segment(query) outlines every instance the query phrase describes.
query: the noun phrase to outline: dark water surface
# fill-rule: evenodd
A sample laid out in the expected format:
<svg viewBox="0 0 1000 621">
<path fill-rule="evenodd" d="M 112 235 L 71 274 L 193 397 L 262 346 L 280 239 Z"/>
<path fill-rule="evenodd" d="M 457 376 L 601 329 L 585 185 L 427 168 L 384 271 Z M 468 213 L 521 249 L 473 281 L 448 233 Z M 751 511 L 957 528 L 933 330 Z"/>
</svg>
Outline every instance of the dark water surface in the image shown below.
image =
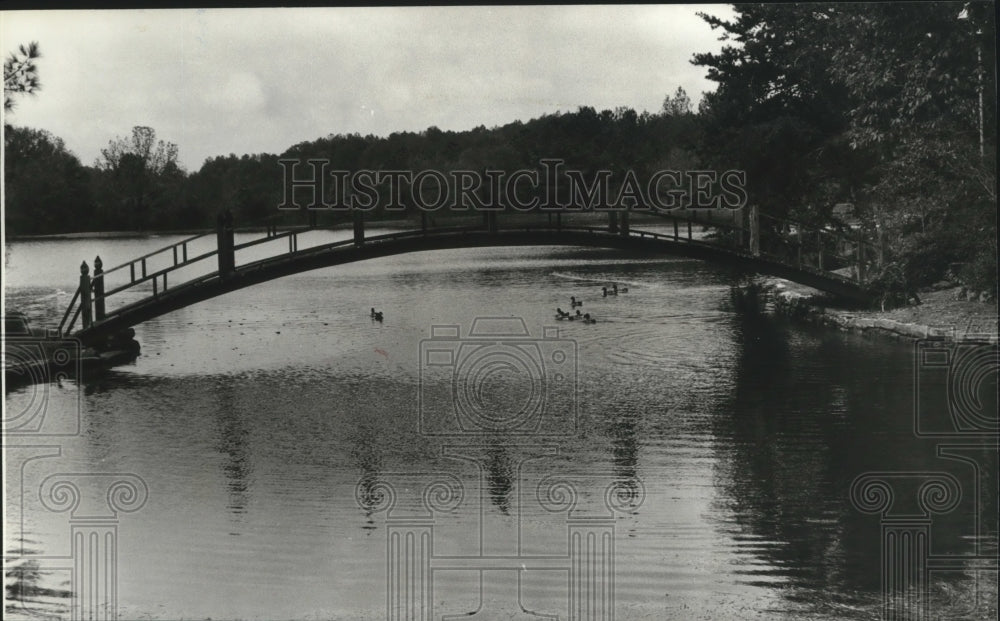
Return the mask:
<svg viewBox="0 0 1000 621">
<path fill-rule="evenodd" d="M 946 472 L 961 484 L 961 500 L 932 521 L 932 554 L 996 555 L 996 453 L 964 438 L 986 474 L 979 482 L 970 463 L 937 455 L 942 439 L 915 437 L 916 403 L 947 397 L 942 378 L 915 372 L 914 345 L 862 338 L 734 313 L 728 306 L 730 273 L 703 262 L 576 248 L 488 248 L 410 254 L 300 274 L 226 295 L 136 326 L 143 353 L 135 363 L 81 383 L 69 380 L 6 394 L 8 414 L 44 403 L 46 420 L 80 418 L 76 436 L 7 438 L 5 549 L 8 567 L 6 607 L 10 613 L 68 616 L 72 582 L 56 558 L 71 555 L 70 535 L 83 511 L 56 511 L 39 491 L 52 474 L 63 473 L 95 507 L 108 494 L 105 473 L 131 475 L 149 490 L 144 505 L 116 515 L 118 616 L 124 619 L 382 619 L 408 595 L 387 589 L 395 568 L 389 533 L 432 533 L 434 617 L 482 610 L 475 619 L 570 618 L 570 532 L 598 532 L 590 570 L 615 572 L 614 592 L 590 594 L 591 612 L 611 595 L 617 619 L 874 619 L 880 612 L 881 516 L 861 512 L 851 503 L 851 482 L 868 471 Z M 60 316 L 75 288 L 76 265 L 98 252 L 109 266 L 174 240 L 158 239 L 15 242 L 7 246 L 6 302 L 40 320 Z M 995 572 L 939 571 L 932 581 L 936 604 L 954 618 L 975 617 L 976 596 L 995 602 Z M 473 320 L 485 316 L 523 319 L 534 345 L 485 351 L 478 367 L 459 372 Z M 526 403 L 541 406 L 542 427 L 484 432 L 475 414 L 517 410 Z M 555 322 L 554 308 L 568 309 L 572 294 L 599 322 Z M 433 325 L 459 325 L 460 336 L 430 340 Z M 995 383 L 978 392 L 987 412 L 996 410 Z M 599 289 L 613 281 L 629 293 L 604 299 Z M 504 569 L 496 557 L 519 558 L 521 569 Z M 385 312 L 384 324 L 369 320 L 370 306 Z M 447 397 L 461 390 L 469 411 Z M 558 336 L 544 339 L 543 326 L 558 326 Z"/>
</svg>

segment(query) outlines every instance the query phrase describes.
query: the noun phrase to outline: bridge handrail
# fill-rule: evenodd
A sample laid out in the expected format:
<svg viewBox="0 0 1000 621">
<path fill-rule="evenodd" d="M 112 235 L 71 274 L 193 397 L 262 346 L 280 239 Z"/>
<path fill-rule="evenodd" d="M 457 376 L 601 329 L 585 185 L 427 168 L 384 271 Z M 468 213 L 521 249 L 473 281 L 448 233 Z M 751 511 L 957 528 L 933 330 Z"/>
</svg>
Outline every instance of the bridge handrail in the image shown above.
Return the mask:
<svg viewBox="0 0 1000 621">
<path fill-rule="evenodd" d="M 58 326 L 58 333 L 61 335 L 69 334 L 68 333 L 72 326 L 72 321 L 69 326 L 66 326 L 66 321 L 81 295 L 81 291 L 78 286 Z M 75 323 L 75 314 L 73 320 Z M 79 313 L 79 308 L 76 312 Z"/>
<path fill-rule="evenodd" d="M 211 236 L 216 234 L 216 230 L 212 230 L 199 233 L 162 247 L 144 255 L 137 257 L 113 267 L 106 269 L 100 274 L 96 274 L 93 278 L 98 279 L 105 275 L 112 273 L 130 266 L 156 255 L 182 247 L 186 244 L 203 237 Z M 268 224 L 282 219 L 282 215 L 270 216 L 250 222 L 233 230 L 240 231 L 248 231 L 257 228 L 262 224 Z M 313 227 L 305 225 L 300 228 L 307 230 Z M 193 262 L 200 259 L 193 259 L 185 262 Z M 262 240 L 274 239 L 274 237 L 269 237 Z"/>
<path fill-rule="evenodd" d="M 190 259 L 183 263 L 169 266 L 155 272 L 147 273 L 146 276 L 138 278 L 118 287 L 104 292 L 103 297 L 105 300 L 112 295 L 126 290 L 145 282 L 154 280 L 173 271 L 183 268 L 218 254 L 216 249 Z"/>
<path fill-rule="evenodd" d="M 673 210 L 666 210 L 654 209 L 634 213 L 647 214 L 651 214 L 662 218 L 695 224 L 700 224 L 713 227 L 724 228 L 735 230 L 742 230 L 745 228 L 734 219 L 728 222 L 724 219 L 715 220 L 710 215 L 708 218 L 684 217 L 677 215 L 677 212 L 688 213 L 695 210 L 678 208 Z M 703 210 L 710 214 L 715 210 Z"/>
<path fill-rule="evenodd" d="M 378 243 L 431 236 L 438 237 L 462 234 L 470 232 L 487 232 L 482 226 L 464 226 L 420 230 L 404 231 L 379 235 L 365 238 L 365 244 Z M 264 258 L 245 265 L 240 269 L 255 269 L 272 262 L 282 260 L 291 254 L 305 255 L 323 252 L 333 248 L 356 245 L 352 238 L 311 247 L 307 249 Z M 129 283 L 105 294 L 105 298 L 112 294 L 131 287 L 143 281 L 152 280 L 183 266 L 168 266 L 168 267 L 148 275 L 144 279 Z M 217 271 L 186 281 L 171 290 L 175 291 L 218 277 Z M 105 313 L 105 319 L 111 318 L 149 301 L 149 297 Z M 601 227 L 593 227 L 577 225 L 560 227 L 562 231 L 581 231 L 591 233 L 608 233 Z M 506 231 L 517 230 L 552 230 L 556 227 L 536 225 L 521 225 L 501 228 Z M 673 241 L 672 236 L 646 231 L 636 230 L 631 234 L 642 237 L 649 236 Z M 286 235 L 281 235 L 245 243 L 236 248 L 246 247 L 273 240 Z M 211 256 L 218 252 L 212 251 L 190 260 L 186 265 Z M 682 242 L 714 246 L 698 240 L 691 241 L 684 238 L 679 238 Z"/>
<path fill-rule="evenodd" d="M 218 250 L 214 250 L 193 258 L 182 264 L 169 266 L 104 293 L 105 300 L 111 295 L 133 287 L 143 282 L 154 280 L 168 273 L 215 255 Z M 356 244 L 352 238 L 309 248 L 304 250 L 285 253 L 275 257 L 268 257 L 249 264 L 243 267 L 257 266 L 273 260 L 279 260 L 291 254 L 313 253 L 340 246 L 347 246 Z M 419 237 L 426 236 L 427 231 L 404 231 L 365 238 L 365 243 L 387 241 L 411 237 Z M 296 234 L 301 231 L 290 231 L 266 238 L 251 241 L 234 247 L 235 250 L 252 246 Z M 446 229 L 435 229 L 432 233 L 458 233 L 483 229 L 476 227 L 450 227 Z M 215 272 L 186 281 L 173 290 L 219 276 L 216 271 Z M 105 318 L 111 318 L 132 307 L 145 301 L 142 300 L 105 313 Z"/>
<path fill-rule="evenodd" d="M 151 298 L 146 297 L 129 304 L 124 305 L 111 311 L 108 311 L 105 315 L 105 320 L 110 319 L 123 314 L 128 311 L 141 306 L 149 302 Z M 218 273 L 214 272 L 193 279 L 185 282 L 172 290 L 174 292 L 197 285 L 202 282 L 216 278 L 218 278 Z"/>
<path fill-rule="evenodd" d="M 432 231 L 407 231 L 387 234 L 365 238 L 365 243 L 390 241 L 398 239 L 424 237 L 428 232 L 435 233 L 462 233 L 474 230 L 484 230 L 480 227 L 450 227 L 446 229 L 436 229 Z M 286 253 L 278 256 L 261 259 L 245 265 L 240 269 L 256 269 L 268 263 L 283 259 L 291 254 L 305 255 L 324 251 L 335 247 L 355 245 L 355 241 L 351 238 L 298 251 Z M 173 289 L 174 292 L 218 277 L 218 273 L 214 272 L 186 281 Z M 146 298 L 105 313 L 105 320 L 117 316 L 124 312 L 148 302 L 150 298 Z M 150 280 L 181 266 L 171 266 L 148 276 L 145 280 Z M 245 243 L 242 247 L 276 239 L 276 237 Z M 198 260 L 217 253 L 213 251 L 191 261 Z M 130 283 L 119 289 L 129 288 L 134 283 Z"/>
<path fill-rule="evenodd" d="M 617 232 L 607 226 L 545 222 L 505 224 L 494 221 L 470 226 L 435 227 L 407 230 L 366 237 L 345 239 L 298 250 L 296 235 L 316 229 L 313 225 L 303 226 L 294 225 L 279 233 L 277 227 L 268 224 L 265 236 L 235 245 L 230 241 L 229 253 L 270 242 L 290 238 L 287 252 L 246 263 L 239 270 L 253 270 L 291 257 L 325 252 L 335 248 L 357 245 L 365 246 L 401 240 L 459 235 L 471 232 L 484 233 L 525 231 L 574 232 L 666 240 L 701 247 L 725 248 L 730 252 L 749 257 L 758 257 L 784 264 L 792 263 L 798 269 L 828 278 L 833 281 L 863 285 L 862 271 L 873 255 L 865 256 L 865 241 L 822 227 L 814 227 L 793 219 L 757 214 L 763 219 L 797 226 L 795 235 L 766 235 L 764 248 L 747 246 L 742 233 L 750 230 L 744 221 L 736 218 L 728 219 L 696 218 L 697 212 L 652 210 L 652 214 L 674 222 L 673 234 L 626 227 Z M 111 296 L 149 281 L 153 281 L 153 293 L 106 313 L 102 304 L 98 322 L 113 318 L 161 297 L 157 279 L 162 278 L 162 291 L 166 294 L 168 273 L 220 254 L 217 248 L 188 259 L 186 244 L 213 233 L 207 232 L 185 238 L 95 275 L 90 282 L 95 283 L 105 275 L 133 265 L 132 279 L 125 284 L 105 292 L 101 290 L 95 299 L 105 300 Z M 59 325 L 60 332 L 69 334 L 83 309 L 81 290 L 78 288 Z M 741 232 L 740 238 L 695 239 L 691 237 L 691 225 L 696 223 L 718 231 L 732 230 Z M 151 273 L 146 273 L 146 259 L 172 250 L 174 254 L 174 264 Z M 857 263 L 857 277 L 851 277 L 823 268 L 823 257 L 831 259 L 837 265 Z M 170 294 L 221 276 L 218 270 L 186 281 L 172 287 Z M 842 245 L 838 244 L 828 251 L 829 244 L 823 244 L 824 234 L 851 242 L 855 250 L 849 255 L 838 254 Z M 803 248 L 811 241 L 816 241 L 819 253 L 818 266 L 803 260 Z M 677 222 L 688 222 L 687 236 L 678 233 Z M 136 279 L 134 265 L 142 262 L 142 275 Z M 264 222 L 271 223 L 283 218 L 283 214 L 266 218 Z M 798 249 L 798 260 L 788 253 L 785 248 Z M 178 260 L 177 248 L 184 247 L 182 260 Z M 252 223 L 237 230 L 244 230 L 256 224 Z M 636 223 L 632 227 L 641 227 L 644 223 Z"/>
<path fill-rule="evenodd" d="M 157 255 L 181 247 L 195 240 L 215 233 L 211 231 L 194 235 L 104 270 L 101 274 L 95 274 L 94 279 L 98 279 Z M 650 210 L 640 213 L 649 213 L 667 219 L 700 224 L 717 228 L 741 230 L 745 227 L 723 220 L 703 219 L 692 217 L 682 217 L 674 211 Z M 817 232 L 835 236 L 854 243 L 859 241 L 838 231 L 822 227 L 817 227 L 792 218 L 781 218 L 761 213 L 760 218 L 767 219 L 781 223 L 788 223 Z M 314 228 L 306 224 L 281 233 L 238 245 L 235 250 L 293 235 Z M 259 221 L 261 223 L 269 223 L 279 220 L 280 216 L 270 216 Z M 198 257 L 178 263 L 177 267 L 205 258 L 205 254 Z M 255 228 L 259 223 L 253 222 L 236 230 L 247 230 Z M 151 278 L 145 277 L 134 281 L 138 283 Z M 474 229 L 478 227 L 450 227 L 448 228 L 469 228 Z M 572 225 L 566 225 L 558 228 L 567 228 Z M 448 229 L 434 229 L 441 232 Z M 863 239 L 861 243 L 869 244 Z"/>
<path fill-rule="evenodd" d="M 365 238 L 365 244 L 387 242 L 413 238 L 449 236 L 471 232 L 487 232 L 482 226 L 465 226 L 396 232 Z M 324 252 L 333 248 L 356 245 L 353 239 L 346 239 L 272 257 L 267 257 L 242 266 L 241 270 L 256 270 L 268 264 L 285 259 L 291 254 L 306 255 Z M 634 229 L 629 232 L 630 237 L 651 238 L 717 249 L 720 245 L 700 240 L 690 240 L 683 236 L 675 238 L 673 235 L 638 229 Z M 579 232 L 608 235 L 608 231 L 603 227 L 578 225 L 559 226 L 561 232 Z M 800 265 L 800 269 L 844 283 L 854 283 L 852 279 L 808 265 Z M 554 230 L 555 226 L 522 224 L 500 228 L 505 232 Z M 195 286 L 206 281 L 218 278 L 218 272 L 213 272 L 185 282 L 172 290 L 173 293 Z M 105 318 L 112 318 L 149 302 L 151 298 L 145 298 L 106 313 Z M 762 257 L 780 261 L 781 257 L 770 253 L 761 253 Z M 175 269 L 171 266 L 164 271 Z"/>
<path fill-rule="evenodd" d="M 144 274 L 138 278 L 133 277 L 126 284 L 104 292 L 102 297 L 106 299 L 112 295 L 121 292 L 148 281 L 152 281 L 173 271 L 190 265 L 218 254 L 218 248 L 190 258 L 186 258 L 186 248 L 184 248 L 184 259 L 167 267 L 154 272 Z M 146 259 L 162 253 L 184 247 L 191 241 L 215 234 L 217 232 L 204 232 L 178 241 L 94 275 L 92 282 L 103 279 L 105 275 L 142 262 Z M 292 230 L 276 235 L 271 235 L 236 246 L 234 250 L 296 234 L 299 230 Z M 261 223 L 268 223 L 280 219 L 274 215 L 269 217 L 253 222 L 242 228 L 255 228 Z M 303 226 L 301 230 L 308 230 L 313 227 Z"/>
<path fill-rule="evenodd" d="M 827 228 L 827 225 L 821 225 L 809 224 L 796 219 L 784 217 L 779 218 L 768 214 L 760 213 L 758 217 L 782 223 L 793 224 L 801 230 L 804 229 L 813 232 L 821 233 L 836 237 L 848 242 L 856 243 L 860 240 L 856 237 L 852 237 L 839 230 Z M 866 244 L 871 245 L 867 240 L 861 238 L 861 242 Z"/>
<path fill-rule="evenodd" d="M 133 265 L 143 260 L 175 248 L 181 247 L 190 242 L 199 238 L 215 234 L 214 232 L 206 232 L 189 237 L 158 249 L 145 255 L 132 259 L 114 267 L 105 270 L 100 274 L 95 274 L 94 278 L 97 279 L 109 274 Z"/>
</svg>

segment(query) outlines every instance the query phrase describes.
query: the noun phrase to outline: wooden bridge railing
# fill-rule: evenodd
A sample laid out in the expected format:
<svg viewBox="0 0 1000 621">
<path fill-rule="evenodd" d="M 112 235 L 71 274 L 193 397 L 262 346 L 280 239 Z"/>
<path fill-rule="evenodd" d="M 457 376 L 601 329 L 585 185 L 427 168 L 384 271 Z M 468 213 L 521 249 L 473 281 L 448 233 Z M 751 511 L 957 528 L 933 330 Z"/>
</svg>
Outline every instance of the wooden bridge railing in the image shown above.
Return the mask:
<svg viewBox="0 0 1000 621">
<path fill-rule="evenodd" d="M 106 306 L 108 298 L 149 283 L 154 297 L 167 290 L 169 285 L 168 274 L 214 257 L 224 256 L 228 258 L 235 250 L 261 243 L 295 235 L 299 231 L 294 229 L 278 234 L 275 223 L 281 216 L 274 216 L 246 225 L 246 229 L 264 228 L 265 237 L 246 244 L 231 247 L 231 252 L 220 254 L 219 249 L 226 248 L 224 239 L 232 239 L 235 228 L 218 227 L 216 231 L 193 235 L 103 271 L 100 256 L 96 257 L 94 263 L 94 276 L 85 283 L 83 277 L 89 269 L 85 261 L 81 267 L 81 282 L 58 327 L 59 334 L 66 335 L 71 333 L 77 320 L 83 315 L 83 328 L 88 327 L 94 321 L 102 321 L 107 317 Z M 213 236 L 217 237 L 215 248 L 195 255 L 193 251 L 194 241 Z M 129 276 L 124 284 L 109 287 L 110 275 L 125 273 Z M 161 268 L 152 268 L 155 258 L 162 261 L 164 256 L 169 264 Z M 83 297 L 93 297 L 93 314 L 87 314 L 91 304 L 84 304 Z M 219 263 L 219 273 L 226 272 L 227 264 Z"/>
<path fill-rule="evenodd" d="M 765 224 L 760 230 L 762 245 L 761 255 L 793 265 L 801 269 L 811 269 L 823 272 L 830 272 L 847 267 L 851 268 L 849 276 L 861 286 L 865 285 L 872 269 L 878 266 L 879 254 L 874 245 L 865 240 L 860 230 L 849 233 L 828 228 L 809 225 L 793 219 L 773 217 L 763 214 L 759 216 Z"/>
<path fill-rule="evenodd" d="M 216 256 L 218 268 L 193 278 L 173 281 L 173 287 L 194 285 L 211 279 L 227 279 L 237 270 L 236 253 L 264 244 L 286 240 L 287 247 L 273 257 L 255 260 L 254 265 L 305 252 L 323 252 L 341 246 L 361 245 L 434 235 L 521 230 L 530 231 L 575 231 L 655 239 L 727 248 L 736 254 L 769 258 L 802 269 L 832 275 L 833 270 L 851 266 L 851 275 L 837 274 L 841 278 L 849 278 L 863 287 L 869 263 L 877 256 L 870 244 L 842 232 L 758 213 L 754 206 L 728 218 L 682 210 L 655 214 L 667 220 L 673 234 L 636 229 L 628 212 L 609 212 L 608 225 L 603 227 L 562 224 L 562 212 L 549 213 L 546 222 L 526 224 L 500 224 L 495 212 L 487 212 L 480 225 L 428 228 L 425 216 L 418 230 L 365 237 L 363 216 L 353 218 L 353 237 L 299 250 L 299 235 L 315 228 L 315 218 L 308 224 L 277 229 L 281 214 L 242 227 L 242 231 L 263 229 L 264 236 L 237 244 L 232 220 L 220 217 L 215 233 L 216 241 L 214 248 L 196 254 L 195 241 L 212 236 L 211 232 L 189 237 L 106 270 L 102 269 L 100 257 L 95 258 L 93 278 L 85 261 L 81 266 L 80 284 L 59 324 L 59 334 L 69 335 L 81 316 L 83 328 L 116 316 L 168 290 L 170 275 Z M 110 297 L 151 285 L 151 294 L 108 311 L 107 302 Z M 109 285 L 109 274 L 129 275 L 123 284 Z M 707 234 L 695 236 L 693 229 L 697 224 Z M 153 266 L 154 259 L 168 263 L 165 267 Z"/>
</svg>

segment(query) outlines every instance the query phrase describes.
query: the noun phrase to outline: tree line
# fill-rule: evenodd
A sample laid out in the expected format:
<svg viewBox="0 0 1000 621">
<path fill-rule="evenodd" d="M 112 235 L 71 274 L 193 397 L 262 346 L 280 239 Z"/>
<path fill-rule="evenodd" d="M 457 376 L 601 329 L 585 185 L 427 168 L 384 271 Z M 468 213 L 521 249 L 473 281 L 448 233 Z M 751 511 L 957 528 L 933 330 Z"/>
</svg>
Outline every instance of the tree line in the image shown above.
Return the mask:
<svg viewBox="0 0 1000 621">
<path fill-rule="evenodd" d="M 280 158 L 326 159 L 331 170 L 537 170 L 539 159 L 555 157 L 586 173 L 601 170 L 647 172 L 662 170 L 744 170 L 749 201 L 764 214 L 824 225 L 834 220 L 834 205 L 850 204 L 867 238 L 877 240 L 883 260 L 875 280 L 882 288 L 904 290 L 953 276 L 980 290 L 996 291 L 996 60 L 994 14 L 990 3 L 969 2 L 960 7 L 953 3 L 811 4 L 736 4 L 732 20 L 701 15 L 728 42 L 719 53 L 695 54 L 693 59 L 719 87 L 704 96 L 696 111 L 682 88 L 666 98 L 658 112 L 641 114 L 629 108 L 599 111 L 588 107 L 488 129 L 482 126 L 466 131 L 397 132 L 385 137 L 336 134 L 291 146 L 280 154 L 227 155 L 207 159 L 198 171 L 186 172 L 177 163 L 177 146 L 157 140 L 152 128 L 134 127 L 130 136 L 113 139 L 92 166 L 83 165 L 56 136 L 30 128 L 8 127 L 5 140 L 6 218 L 10 234 L 130 229 L 140 231 L 211 227 L 219 210 L 231 210 L 239 223 L 276 215 L 284 190 Z M 321 221 L 332 223 L 345 214 L 320 214 Z M 35 49 L 22 48 L 21 68 Z M 373 217 L 389 217 L 377 207 Z"/>
<path fill-rule="evenodd" d="M 8 126 L 6 137 L 7 226 L 12 235 L 23 235 L 102 230 L 173 230 L 213 226 L 217 212 L 230 210 L 238 223 L 256 222 L 281 213 L 276 208 L 284 201 L 285 181 L 281 158 L 302 161 L 298 177 L 310 176 L 309 159 L 329 161 L 328 170 L 472 171 L 538 169 L 541 158 L 557 158 L 589 176 L 599 170 L 611 170 L 619 177 L 627 168 L 637 172 L 667 169 L 690 170 L 696 168 L 697 122 L 683 89 L 678 92 L 688 107 L 682 114 L 669 96 L 664 104 L 673 111 L 639 114 L 629 108 L 598 111 L 589 107 L 489 129 L 482 126 L 466 131 L 443 131 L 433 126 L 422 132 L 398 132 L 385 137 L 341 133 L 294 145 L 279 154 L 224 155 L 207 159 L 198 171 L 188 173 L 179 166 L 177 145 L 159 140 L 151 127 L 134 127 L 130 136 L 114 138 L 92 166 L 84 166 L 65 146 L 62 140 L 43 130 Z M 368 217 L 375 219 L 406 216 L 378 205 Z M 297 187 L 293 198 L 303 206 L 313 203 L 307 187 Z M 321 213 L 321 222 L 349 221 L 349 215 Z M 334 183 L 328 182 L 328 193 L 337 191 Z M 406 212 L 415 213 L 416 207 L 410 203 Z"/>
</svg>

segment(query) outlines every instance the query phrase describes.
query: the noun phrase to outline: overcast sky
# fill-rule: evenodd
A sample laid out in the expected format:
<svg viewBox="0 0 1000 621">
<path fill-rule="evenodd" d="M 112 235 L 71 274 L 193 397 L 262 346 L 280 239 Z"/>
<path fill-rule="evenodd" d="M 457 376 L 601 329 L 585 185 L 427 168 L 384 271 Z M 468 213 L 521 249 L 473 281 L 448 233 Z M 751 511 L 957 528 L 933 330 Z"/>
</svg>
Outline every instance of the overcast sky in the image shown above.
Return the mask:
<svg viewBox="0 0 1000 621">
<path fill-rule="evenodd" d="M 670 5 L 666 6 L 498 7 L 78 11 L 0 12 L 0 37 L 5 55 L 22 43 L 38 41 L 44 57 L 37 62 L 43 89 L 34 97 L 20 97 L 6 123 L 45 129 L 58 136 L 86 164 L 92 164 L 110 139 L 129 134 L 133 125 L 151 125 L 160 139 L 178 144 L 182 166 L 195 172 L 208 156 L 281 151 L 294 144 L 335 133 L 388 134 L 394 131 L 421 131 L 432 125 L 448 131 L 492 126 L 589 105 L 599 109 L 627 106 L 639 110 L 658 111 L 665 95 L 682 85 L 695 102 L 715 84 L 704 79 L 705 69 L 689 64 L 694 53 L 720 49 L 719 35 L 695 15 L 699 11 L 729 17 L 732 11 L 723 5 Z"/>
</svg>

